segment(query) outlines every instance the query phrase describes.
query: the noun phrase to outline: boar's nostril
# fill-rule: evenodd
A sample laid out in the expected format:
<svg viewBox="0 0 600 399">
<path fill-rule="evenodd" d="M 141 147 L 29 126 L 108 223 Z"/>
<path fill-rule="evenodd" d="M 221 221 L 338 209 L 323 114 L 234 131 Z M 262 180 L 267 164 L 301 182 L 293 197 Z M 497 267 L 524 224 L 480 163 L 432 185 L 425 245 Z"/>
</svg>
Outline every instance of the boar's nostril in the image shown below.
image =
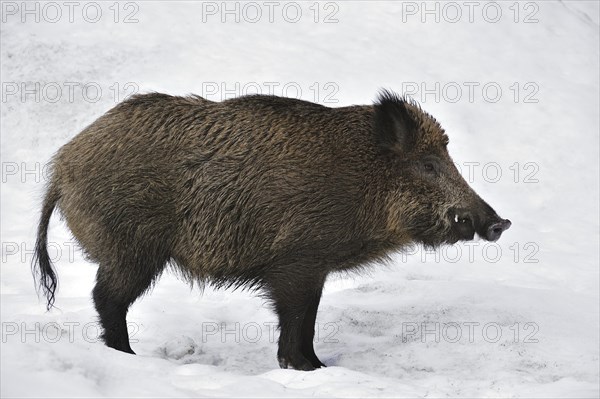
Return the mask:
<svg viewBox="0 0 600 399">
<path fill-rule="evenodd" d="M 486 236 L 485 238 L 490 241 L 495 241 L 499 239 L 502 233 L 506 230 L 511 226 L 511 222 L 508 220 L 501 220 L 498 222 L 494 223 L 488 227 Z"/>
</svg>

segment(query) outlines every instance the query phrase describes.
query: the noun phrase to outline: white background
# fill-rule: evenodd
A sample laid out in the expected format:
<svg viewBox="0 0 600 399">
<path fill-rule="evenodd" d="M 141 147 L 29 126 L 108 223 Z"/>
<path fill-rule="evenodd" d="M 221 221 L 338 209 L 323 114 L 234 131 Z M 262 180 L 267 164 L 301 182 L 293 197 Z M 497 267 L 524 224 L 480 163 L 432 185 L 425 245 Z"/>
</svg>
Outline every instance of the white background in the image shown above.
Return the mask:
<svg viewBox="0 0 600 399">
<path fill-rule="evenodd" d="M 154 2 L 62 4 L 28 3 L 26 13 L 21 2 L 2 2 L 1 49 L 2 262 L 1 267 L 1 309 L 2 323 L 1 396 L 56 397 L 81 396 L 400 396 L 598 397 L 599 255 L 599 52 L 598 3 L 594 1 L 473 3 L 373 2 L 230 3 Z M 134 304 L 129 314 L 135 357 L 109 349 L 97 341 L 96 316 L 90 297 L 96 266 L 85 261 L 57 214 L 52 220 L 49 238 L 60 281 L 56 310 L 46 313 L 35 292 L 29 267 L 45 179 L 44 165 L 58 148 L 130 93 L 156 91 L 182 95 L 194 93 L 216 100 L 256 91 L 297 97 L 331 106 L 372 103 L 380 87 L 408 92 L 442 123 L 450 137 L 449 151 L 474 188 L 502 215 L 514 223 L 497 245 L 486 246 L 481 242 L 444 249 L 435 255 L 418 249 L 364 275 L 333 276 L 327 283 L 318 318 L 317 354 L 330 367 L 309 373 L 277 368 L 275 316 L 262 301 L 248 293 L 192 289 L 171 274 L 165 274 L 152 293 Z"/>
</svg>

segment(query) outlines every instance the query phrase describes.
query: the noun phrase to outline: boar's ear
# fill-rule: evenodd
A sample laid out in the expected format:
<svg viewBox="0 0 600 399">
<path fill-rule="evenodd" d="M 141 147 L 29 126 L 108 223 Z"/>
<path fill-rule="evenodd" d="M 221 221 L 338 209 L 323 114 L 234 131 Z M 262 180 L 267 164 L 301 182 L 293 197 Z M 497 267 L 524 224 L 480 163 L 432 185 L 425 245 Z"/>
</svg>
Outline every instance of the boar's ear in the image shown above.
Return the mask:
<svg viewBox="0 0 600 399">
<path fill-rule="evenodd" d="M 414 120 L 407 108 L 406 102 L 403 98 L 392 92 L 382 89 L 374 106 L 375 113 L 374 124 L 375 134 L 379 147 L 385 150 L 398 149 L 404 152 L 410 151 L 416 141 L 417 126 Z"/>
</svg>

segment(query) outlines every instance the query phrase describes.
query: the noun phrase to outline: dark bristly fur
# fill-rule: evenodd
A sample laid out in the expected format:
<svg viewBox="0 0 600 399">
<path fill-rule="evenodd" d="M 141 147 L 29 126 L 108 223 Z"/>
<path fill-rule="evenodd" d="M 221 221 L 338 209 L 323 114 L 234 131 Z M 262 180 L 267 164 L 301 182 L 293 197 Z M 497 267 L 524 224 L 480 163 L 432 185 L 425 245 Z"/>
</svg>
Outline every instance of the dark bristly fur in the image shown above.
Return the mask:
<svg viewBox="0 0 600 399">
<path fill-rule="evenodd" d="M 188 281 L 224 287 L 249 287 L 260 291 L 271 301 L 280 321 L 279 365 L 308 371 L 323 365 L 313 351 L 314 324 L 324 282 L 330 272 L 358 270 L 416 242 L 431 246 L 472 238 L 475 233 L 494 241 L 511 223 L 501 219 L 461 178 L 446 150 L 448 139 L 440 125 L 416 104 L 384 90 L 375 105 L 333 108 L 294 99 L 265 96 L 248 96 L 216 103 L 197 96 L 178 97 L 155 93 L 131 97 L 106 113 L 58 151 L 53 160 L 53 174 L 43 206 L 37 239 L 34 272 L 51 308 L 54 302 L 57 279 L 47 252 L 47 229 L 52 212 L 56 206 L 88 257 L 99 264 L 93 298 L 103 329 L 103 339 L 108 346 L 131 354 L 125 318 L 130 305 L 151 287 L 169 263 Z"/>
</svg>

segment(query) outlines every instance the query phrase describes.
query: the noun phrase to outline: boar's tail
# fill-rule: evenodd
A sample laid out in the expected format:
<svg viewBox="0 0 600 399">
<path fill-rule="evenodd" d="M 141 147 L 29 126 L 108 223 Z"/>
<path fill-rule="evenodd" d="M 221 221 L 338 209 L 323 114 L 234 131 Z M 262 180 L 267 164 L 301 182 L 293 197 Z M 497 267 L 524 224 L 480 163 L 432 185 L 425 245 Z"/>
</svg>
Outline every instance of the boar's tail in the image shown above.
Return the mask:
<svg viewBox="0 0 600 399">
<path fill-rule="evenodd" d="M 38 293 L 42 290 L 47 301 L 46 307 L 48 311 L 54 306 L 55 298 L 55 292 L 57 288 L 58 281 L 56 273 L 49 256 L 47 245 L 47 232 L 51 216 L 57 203 L 60 198 L 60 193 L 54 180 L 50 185 L 48 190 L 44 199 L 40 220 L 38 228 L 33 260 L 31 266 Z"/>
</svg>

